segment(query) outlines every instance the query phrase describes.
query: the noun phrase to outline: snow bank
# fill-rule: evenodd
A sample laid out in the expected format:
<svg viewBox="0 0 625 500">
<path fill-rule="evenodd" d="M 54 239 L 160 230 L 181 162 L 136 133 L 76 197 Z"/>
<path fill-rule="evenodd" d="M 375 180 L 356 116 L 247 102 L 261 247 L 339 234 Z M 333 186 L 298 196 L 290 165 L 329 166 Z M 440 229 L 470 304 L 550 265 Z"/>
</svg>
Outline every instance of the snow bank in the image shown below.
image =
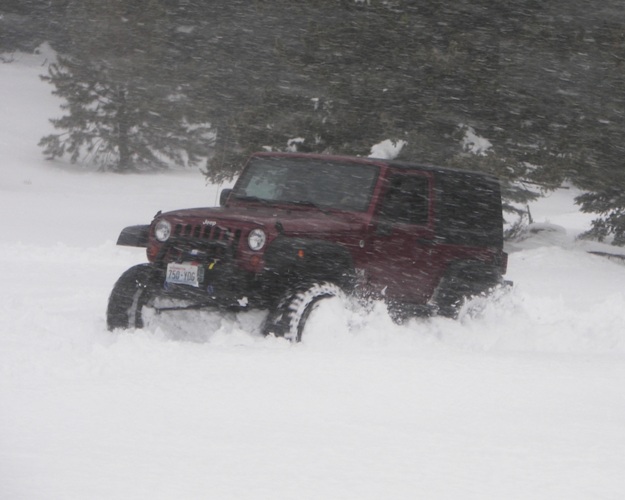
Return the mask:
<svg viewBox="0 0 625 500">
<path fill-rule="evenodd" d="M 371 147 L 371 151 L 369 157 L 373 158 L 388 159 L 393 159 L 397 157 L 407 142 L 403 140 L 393 140 L 387 139 Z"/>
</svg>

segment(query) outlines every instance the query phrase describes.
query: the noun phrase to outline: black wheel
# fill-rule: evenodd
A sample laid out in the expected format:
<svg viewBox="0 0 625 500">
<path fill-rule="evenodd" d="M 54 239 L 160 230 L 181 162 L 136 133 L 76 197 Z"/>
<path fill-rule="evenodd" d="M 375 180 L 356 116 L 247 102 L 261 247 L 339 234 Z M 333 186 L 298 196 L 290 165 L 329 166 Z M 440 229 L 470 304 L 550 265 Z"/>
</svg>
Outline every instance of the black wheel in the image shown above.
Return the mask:
<svg viewBox="0 0 625 500">
<path fill-rule="evenodd" d="M 343 292 L 339 286 L 330 282 L 315 283 L 303 285 L 285 294 L 278 304 L 269 314 L 263 326 L 263 333 L 267 335 L 271 334 L 282 337 L 295 342 L 301 341 L 307 319 L 321 300 L 330 298 L 344 296 Z"/>
<path fill-rule="evenodd" d="M 449 270 L 442 279 L 431 301 L 436 305 L 438 315 L 456 319 L 460 310 L 465 301 L 470 298 L 476 296 L 486 293 L 502 281 L 500 273 L 495 269 L 483 266 L 472 268 L 458 268 Z"/>
<path fill-rule="evenodd" d="M 151 264 L 140 264 L 129 269 L 121 275 L 115 284 L 109 298 L 107 313 L 107 326 L 109 330 L 117 329 L 143 328 L 142 308 L 153 298 L 158 285 L 154 268 Z"/>
<path fill-rule="evenodd" d="M 433 300 L 437 309 L 437 315 L 455 319 L 462 304 L 464 302 L 465 296 L 458 288 L 458 280 L 451 276 L 443 278 L 436 291 Z"/>
</svg>

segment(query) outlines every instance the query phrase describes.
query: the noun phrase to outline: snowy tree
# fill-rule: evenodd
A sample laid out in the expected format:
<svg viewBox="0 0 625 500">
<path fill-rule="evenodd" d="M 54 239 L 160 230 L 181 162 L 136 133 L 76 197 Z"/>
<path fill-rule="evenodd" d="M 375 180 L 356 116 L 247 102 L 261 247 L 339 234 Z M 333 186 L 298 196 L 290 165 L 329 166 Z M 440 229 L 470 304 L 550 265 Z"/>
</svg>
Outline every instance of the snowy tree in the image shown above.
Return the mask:
<svg viewBox="0 0 625 500">
<path fill-rule="evenodd" d="M 1 0 L 0 5 L 0 52 L 17 50 L 26 51 L 31 51 L 44 42 L 59 45 L 63 43 L 65 31 L 64 22 L 64 11 L 67 0 Z"/>
<path fill-rule="evenodd" d="M 242 163 L 241 156 L 262 147 L 278 150 L 288 148 L 288 138 L 302 137 L 299 147 L 309 151 L 367 155 L 372 145 L 388 138 L 407 142 L 401 153 L 403 159 L 487 171 L 502 176 L 509 186 L 506 193 L 509 209 L 516 202 L 525 202 L 539 195 L 526 182 L 541 182 L 556 185 L 561 178 L 548 179 L 546 166 L 554 163 L 533 161 L 536 150 L 534 139 L 514 108 L 504 101 L 507 95 L 516 96 L 509 91 L 510 83 L 519 81 L 519 67 L 506 61 L 524 57 L 518 49 L 505 46 L 503 36 L 521 36 L 526 29 L 509 3 L 468 2 L 451 9 L 437 9 L 438 2 L 372 1 L 366 2 L 341 2 L 321 1 L 298 4 L 296 13 L 287 1 L 274 3 L 261 14 L 239 5 L 236 16 L 238 26 L 246 26 L 244 31 L 222 29 L 218 44 L 212 47 L 211 53 L 238 44 L 254 33 L 253 61 L 242 50 L 231 75 L 222 73 L 225 81 L 231 82 L 227 94 L 232 96 L 238 81 L 263 83 L 249 90 L 243 100 L 246 104 L 219 128 L 222 144 L 206 175 L 215 180 L 224 172 L 235 173 Z M 469 124 L 493 139 L 494 146 L 486 155 L 467 154 L 457 133 L 461 123 Z M 536 10 L 524 9 L 523 22 L 531 20 Z M 268 32 L 274 37 L 262 42 Z"/>
<path fill-rule="evenodd" d="M 54 93 L 65 100 L 63 107 L 69 114 L 50 121 L 62 132 L 44 137 L 40 143 L 49 159 L 69 154 L 72 161 L 80 160 L 99 164 L 104 170 L 123 171 L 164 168 L 173 163 L 182 166 L 196 164 L 209 154 L 213 136 L 210 125 L 193 121 L 194 105 L 185 93 L 185 82 L 179 76 L 176 51 L 168 49 L 168 36 L 172 31 L 163 5 L 155 0 L 144 0 L 139 2 L 82 0 L 70 3 L 67 10 L 69 30 L 74 49 L 50 66 L 48 75 L 42 78 L 55 86 Z"/>
<path fill-rule="evenodd" d="M 585 33 L 585 38 L 592 41 L 590 56 L 594 61 L 593 69 L 595 76 L 593 83 L 593 91 L 585 98 L 592 99 L 593 106 L 584 117 L 585 127 L 579 126 L 580 133 L 574 138 L 579 147 L 577 162 L 571 176 L 572 181 L 587 192 L 575 199 L 583 212 L 596 214 L 597 218 L 592 223 L 592 228 L 582 236 L 612 243 L 621 246 L 625 245 L 625 152 L 623 132 L 625 120 L 625 36 L 622 23 L 613 20 L 604 22 Z"/>
</svg>

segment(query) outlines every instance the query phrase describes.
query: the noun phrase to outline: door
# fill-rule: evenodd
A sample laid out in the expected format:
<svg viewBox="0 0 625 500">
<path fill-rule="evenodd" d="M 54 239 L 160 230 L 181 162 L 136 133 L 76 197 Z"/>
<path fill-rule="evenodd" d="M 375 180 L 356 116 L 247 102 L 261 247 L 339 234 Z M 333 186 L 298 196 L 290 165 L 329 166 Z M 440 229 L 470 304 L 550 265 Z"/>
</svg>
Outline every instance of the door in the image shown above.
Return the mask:
<svg viewBox="0 0 625 500">
<path fill-rule="evenodd" d="M 425 304 L 432 293 L 438 273 L 432 267 L 434 250 L 433 191 L 433 181 L 431 172 L 405 170 L 391 174 L 387 180 L 386 185 L 369 233 L 368 249 L 369 263 L 369 283 L 374 292 L 383 296 L 387 299 L 418 304 Z"/>
</svg>

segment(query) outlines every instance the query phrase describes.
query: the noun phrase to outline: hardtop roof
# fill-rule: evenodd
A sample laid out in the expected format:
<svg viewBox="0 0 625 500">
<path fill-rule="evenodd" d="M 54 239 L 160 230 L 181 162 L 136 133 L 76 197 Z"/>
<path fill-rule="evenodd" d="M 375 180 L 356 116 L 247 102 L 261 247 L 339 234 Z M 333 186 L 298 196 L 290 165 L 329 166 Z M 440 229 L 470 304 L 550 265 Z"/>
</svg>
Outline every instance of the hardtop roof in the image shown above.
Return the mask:
<svg viewBox="0 0 625 500">
<path fill-rule="evenodd" d="M 458 174 L 478 177 L 495 182 L 499 182 L 498 178 L 492 174 L 470 170 L 465 170 L 457 168 L 445 167 L 400 160 L 395 160 L 379 158 L 313 153 L 283 152 L 258 152 L 252 154 L 251 157 L 304 158 L 309 158 L 329 161 L 334 162 L 347 161 L 353 163 L 371 164 L 380 166 L 383 165 L 393 168 L 409 170 L 415 170 L 430 171 L 440 173 L 444 175 L 451 175 Z"/>
</svg>

